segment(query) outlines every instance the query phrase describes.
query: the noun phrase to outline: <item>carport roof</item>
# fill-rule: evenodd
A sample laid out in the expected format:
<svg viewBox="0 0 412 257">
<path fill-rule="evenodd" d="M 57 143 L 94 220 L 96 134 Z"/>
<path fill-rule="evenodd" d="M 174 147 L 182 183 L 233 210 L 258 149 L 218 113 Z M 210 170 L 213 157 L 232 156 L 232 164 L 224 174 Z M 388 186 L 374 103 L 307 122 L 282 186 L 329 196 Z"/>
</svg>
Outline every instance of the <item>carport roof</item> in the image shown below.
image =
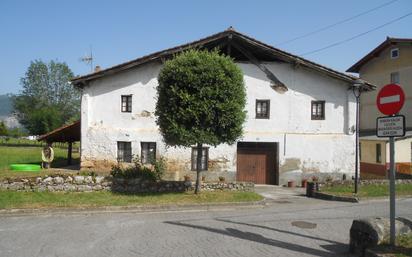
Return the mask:
<svg viewBox="0 0 412 257">
<path fill-rule="evenodd" d="M 65 125 L 50 132 L 39 137 L 37 141 L 45 141 L 50 143 L 57 142 L 73 142 L 80 141 L 80 120 L 79 120 L 75 122 L 67 125 Z"/>
</svg>

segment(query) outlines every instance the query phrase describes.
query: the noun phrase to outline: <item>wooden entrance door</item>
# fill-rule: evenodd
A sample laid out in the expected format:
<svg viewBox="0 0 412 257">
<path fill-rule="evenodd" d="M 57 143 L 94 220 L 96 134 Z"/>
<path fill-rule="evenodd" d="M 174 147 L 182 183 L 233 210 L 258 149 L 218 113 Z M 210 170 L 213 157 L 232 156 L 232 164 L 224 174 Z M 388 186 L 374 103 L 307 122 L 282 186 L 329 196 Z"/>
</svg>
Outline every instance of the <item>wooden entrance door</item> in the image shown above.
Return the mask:
<svg viewBox="0 0 412 257">
<path fill-rule="evenodd" d="M 258 184 L 277 184 L 277 166 L 277 147 L 276 143 L 251 143 L 239 142 L 237 150 L 237 180 L 239 181 L 252 182 Z"/>
</svg>

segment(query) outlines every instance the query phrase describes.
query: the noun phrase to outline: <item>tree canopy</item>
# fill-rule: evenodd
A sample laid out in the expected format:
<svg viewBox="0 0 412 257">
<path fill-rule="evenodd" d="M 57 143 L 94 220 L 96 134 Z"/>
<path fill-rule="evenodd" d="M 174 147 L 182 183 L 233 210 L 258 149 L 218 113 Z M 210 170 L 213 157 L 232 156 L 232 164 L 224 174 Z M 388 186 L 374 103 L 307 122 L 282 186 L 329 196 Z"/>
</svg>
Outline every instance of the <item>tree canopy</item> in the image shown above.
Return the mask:
<svg viewBox="0 0 412 257">
<path fill-rule="evenodd" d="M 7 136 L 8 134 L 8 130 L 4 122 L 2 121 L 0 121 L 0 136 Z"/>
<path fill-rule="evenodd" d="M 221 55 L 216 51 L 207 51 L 189 50 L 176 56 L 171 60 L 166 61 L 158 76 L 159 84 L 157 88 L 158 96 L 155 113 L 157 117 L 156 121 L 166 144 L 172 146 L 197 146 L 197 166 L 196 193 L 200 190 L 199 175 L 201 167 L 202 149 L 203 144 L 215 146 L 222 143 L 232 144 L 241 136 L 246 114 L 245 110 L 246 96 L 242 71 L 233 61 L 230 57 Z"/>
<path fill-rule="evenodd" d="M 157 123 L 166 144 L 173 146 L 191 146 L 197 144 L 207 144 L 215 146 L 222 143 L 233 144 L 242 134 L 242 128 L 246 114 L 244 110 L 246 99 L 242 72 L 230 57 L 220 55 L 217 51 L 202 51 L 190 50 L 176 56 L 173 60 L 166 61 L 158 77 L 159 84 L 157 89 L 158 97 L 156 108 Z"/>
<path fill-rule="evenodd" d="M 23 78 L 21 78 L 21 84 L 23 88 L 22 92 L 13 98 L 13 103 L 16 114 L 19 121 L 31 134 L 37 135 L 46 133 L 69 122 L 73 121 L 79 118 L 80 114 L 80 93 L 74 87 L 69 84 L 70 79 L 73 78 L 73 74 L 67 64 L 51 60 L 48 64 L 40 60 L 34 60 L 30 65 Z"/>
</svg>

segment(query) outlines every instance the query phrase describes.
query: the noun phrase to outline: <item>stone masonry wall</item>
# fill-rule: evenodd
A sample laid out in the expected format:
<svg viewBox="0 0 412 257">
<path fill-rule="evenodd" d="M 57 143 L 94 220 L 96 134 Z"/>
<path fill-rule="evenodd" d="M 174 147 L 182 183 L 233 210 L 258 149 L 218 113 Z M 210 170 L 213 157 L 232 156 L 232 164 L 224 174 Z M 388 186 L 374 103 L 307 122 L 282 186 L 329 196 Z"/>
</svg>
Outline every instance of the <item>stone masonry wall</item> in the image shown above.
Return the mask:
<svg viewBox="0 0 412 257">
<path fill-rule="evenodd" d="M 165 181 L 153 182 L 141 181 L 141 179 L 120 179 L 111 177 L 95 176 L 69 176 L 65 177 L 61 176 L 48 176 L 44 177 L 15 179 L 6 179 L 0 182 L 0 190 L 41 192 L 45 191 L 54 192 L 58 191 L 69 192 L 111 191 L 123 193 L 143 193 L 166 192 L 181 192 L 194 190 L 194 183 L 190 181 Z M 215 183 L 202 183 L 201 186 L 204 191 L 254 191 L 254 183 L 232 182 L 217 182 Z"/>
</svg>

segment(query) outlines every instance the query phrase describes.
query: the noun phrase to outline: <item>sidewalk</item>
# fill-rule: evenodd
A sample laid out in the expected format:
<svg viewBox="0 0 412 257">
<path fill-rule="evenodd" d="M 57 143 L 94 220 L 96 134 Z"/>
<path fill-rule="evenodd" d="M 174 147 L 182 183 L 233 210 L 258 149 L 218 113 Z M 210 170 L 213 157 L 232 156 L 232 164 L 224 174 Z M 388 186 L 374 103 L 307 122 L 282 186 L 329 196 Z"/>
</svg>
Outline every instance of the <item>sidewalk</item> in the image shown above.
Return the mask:
<svg viewBox="0 0 412 257">
<path fill-rule="evenodd" d="M 298 187 L 292 188 L 285 187 L 281 186 L 271 185 L 255 185 L 255 192 L 261 195 L 266 199 L 275 200 L 283 200 L 300 198 L 305 195 L 307 189 Z"/>
</svg>

